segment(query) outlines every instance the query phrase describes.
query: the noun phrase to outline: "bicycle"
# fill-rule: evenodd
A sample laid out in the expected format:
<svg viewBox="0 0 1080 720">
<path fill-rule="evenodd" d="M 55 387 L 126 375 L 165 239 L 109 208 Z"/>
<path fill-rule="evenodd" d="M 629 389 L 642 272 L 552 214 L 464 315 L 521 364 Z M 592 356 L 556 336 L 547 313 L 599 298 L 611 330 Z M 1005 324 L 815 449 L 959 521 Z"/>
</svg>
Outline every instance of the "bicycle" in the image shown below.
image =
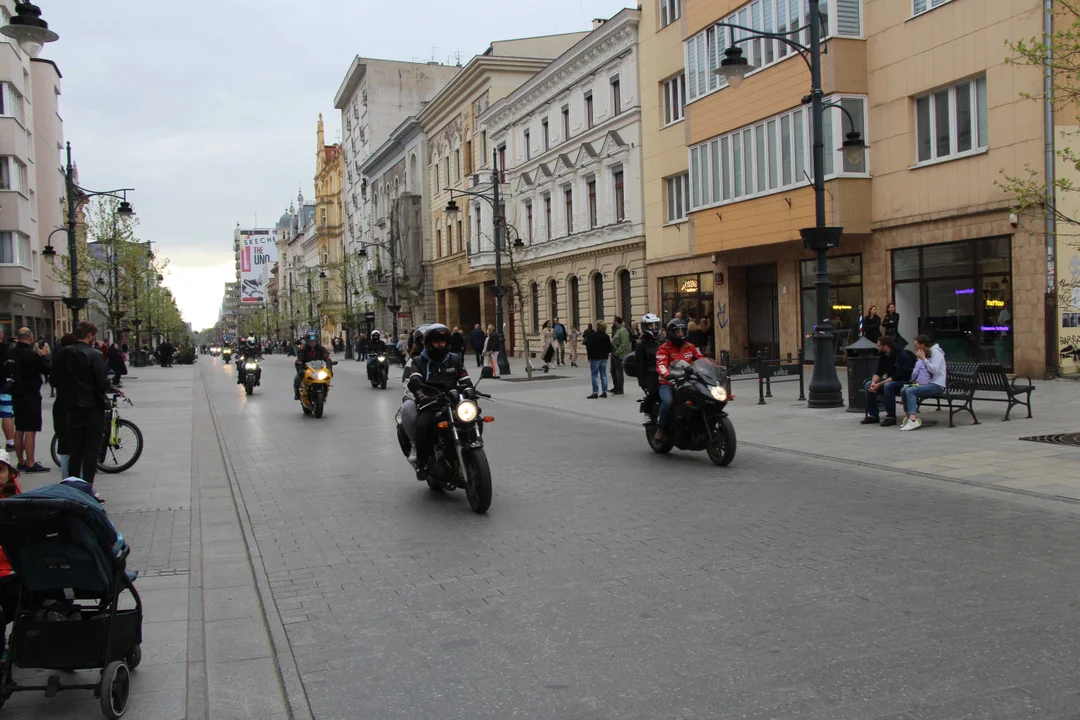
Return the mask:
<svg viewBox="0 0 1080 720">
<path fill-rule="evenodd" d="M 108 474 L 121 473 L 131 468 L 140 457 L 143 450 L 143 436 L 140 429 L 133 423 L 120 417 L 118 410 L 118 398 L 122 398 L 129 406 L 133 406 L 133 402 L 119 390 L 114 389 L 110 391 L 111 398 L 105 412 L 106 417 L 104 441 L 100 450 L 97 465 L 99 471 Z M 51 446 L 51 454 L 54 462 L 59 468 L 58 438 L 54 435 Z"/>
</svg>

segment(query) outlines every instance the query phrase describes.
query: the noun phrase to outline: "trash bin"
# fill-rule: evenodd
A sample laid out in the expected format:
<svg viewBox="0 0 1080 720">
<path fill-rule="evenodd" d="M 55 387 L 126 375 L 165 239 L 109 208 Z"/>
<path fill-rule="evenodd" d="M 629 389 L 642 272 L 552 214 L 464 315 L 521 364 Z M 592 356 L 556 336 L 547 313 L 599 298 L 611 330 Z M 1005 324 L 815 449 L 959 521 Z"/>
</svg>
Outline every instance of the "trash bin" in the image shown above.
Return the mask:
<svg viewBox="0 0 1080 720">
<path fill-rule="evenodd" d="M 876 369 L 878 360 L 876 343 L 870 341 L 865 337 L 861 337 L 856 342 L 846 347 L 849 400 L 847 412 L 858 413 L 866 413 L 866 399 L 863 386 L 865 381 L 872 378 Z"/>
</svg>

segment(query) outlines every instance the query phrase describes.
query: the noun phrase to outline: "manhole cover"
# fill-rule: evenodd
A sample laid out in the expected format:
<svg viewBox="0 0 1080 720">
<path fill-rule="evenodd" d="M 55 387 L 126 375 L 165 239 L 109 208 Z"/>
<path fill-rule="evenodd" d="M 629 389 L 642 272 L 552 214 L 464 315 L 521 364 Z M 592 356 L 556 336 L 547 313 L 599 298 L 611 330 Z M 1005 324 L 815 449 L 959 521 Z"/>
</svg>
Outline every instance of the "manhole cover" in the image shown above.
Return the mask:
<svg viewBox="0 0 1080 720">
<path fill-rule="evenodd" d="M 527 377 L 502 377 L 497 379 L 507 382 L 523 382 L 548 380 L 563 379 L 567 379 L 571 376 L 563 376 L 542 374 L 544 375 L 538 375 L 531 378 Z"/>
<path fill-rule="evenodd" d="M 1019 438 L 1024 441 L 1038 442 L 1050 444 L 1076 447 L 1080 447 L 1080 432 L 1068 433 L 1035 436 Z"/>
</svg>

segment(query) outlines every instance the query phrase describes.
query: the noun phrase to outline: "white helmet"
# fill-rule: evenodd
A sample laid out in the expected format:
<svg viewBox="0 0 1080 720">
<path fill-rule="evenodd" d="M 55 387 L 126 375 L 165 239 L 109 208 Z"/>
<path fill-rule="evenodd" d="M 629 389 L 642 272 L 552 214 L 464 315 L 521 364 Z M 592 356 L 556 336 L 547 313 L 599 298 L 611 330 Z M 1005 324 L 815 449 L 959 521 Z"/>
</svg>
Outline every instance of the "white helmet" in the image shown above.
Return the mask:
<svg viewBox="0 0 1080 720">
<path fill-rule="evenodd" d="M 255 343 L 255 339 L 253 336 L 249 336 L 246 341 L 250 344 L 254 344 Z"/>
<path fill-rule="evenodd" d="M 653 313 L 646 313 L 641 320 L 641 327 L 643 332 L 653 338 L 658 338 L 662 323 L 661 319 Z"/>
</svg>

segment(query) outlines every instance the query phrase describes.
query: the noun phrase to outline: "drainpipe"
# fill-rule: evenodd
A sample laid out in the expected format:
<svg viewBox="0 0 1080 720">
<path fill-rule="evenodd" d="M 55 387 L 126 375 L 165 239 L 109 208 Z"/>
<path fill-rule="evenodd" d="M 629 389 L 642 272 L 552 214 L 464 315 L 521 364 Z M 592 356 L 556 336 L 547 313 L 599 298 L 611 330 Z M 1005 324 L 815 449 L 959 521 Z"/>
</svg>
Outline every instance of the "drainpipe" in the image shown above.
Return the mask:
<svg viewBox="0 0 1080 720">
<path fill-rule="evenodd" d="M 1044 41 L 1047 45 L 1046 66 L 1044 74 L 1045 169 L 1048 192 L 1045 213 L 1046 232 L 1045 237 L 1046 265 L 1045 322 L 1046 362 L 1046 376 L 1051 377 L 1058 375 L 1058 354 L 1059 346 L 1056 268 L 1056 218 L 1055 214 L 1056 194 L 1056 172 L 1055 131 L 1053 97 L 1052 47 L 1053 29 L 1053 0 L 1043 0 L 1044 24 Z"/>
</svg>

